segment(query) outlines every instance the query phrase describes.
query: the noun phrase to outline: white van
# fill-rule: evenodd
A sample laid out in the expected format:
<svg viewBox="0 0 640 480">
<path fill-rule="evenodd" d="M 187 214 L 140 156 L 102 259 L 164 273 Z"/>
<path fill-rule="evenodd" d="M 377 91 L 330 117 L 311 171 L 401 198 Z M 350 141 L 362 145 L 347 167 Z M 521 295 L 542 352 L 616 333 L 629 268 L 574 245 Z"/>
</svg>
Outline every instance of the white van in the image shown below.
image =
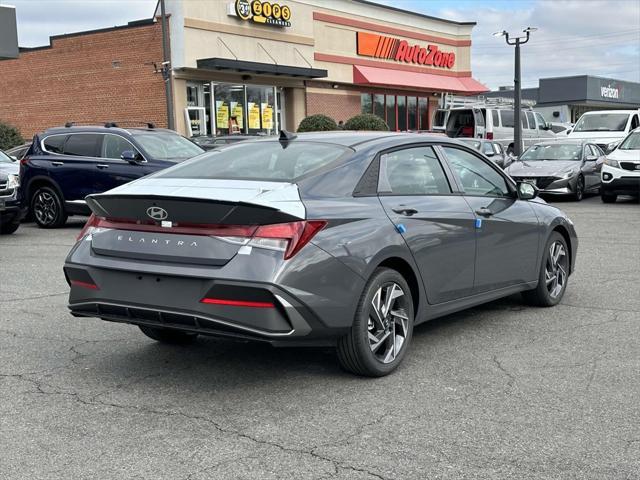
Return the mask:
<svg viewBox="0 0 640 480">
<path fill-rule="evenodd" d="M 507 107 L 486 101 L 469 106 L 460 106 L 454 105 L 448 108 L 442 108 L 435 111 L 432 126 L 433 130 L 445 133 L 449 137 L 457 138 L 461 137 L 486 139 L 499 142 L 510 155 L 513 151 L 514 139 L 514 111 L 513 106 Z M 522 109 L 521 121 L 523 150 L 536 143 L 556 138 L 555 134 L 551 129 L 550 125 L 541 114 L 530 109 Z"/>
<path fill-rule="evenodd" d="M 608 110 L 606 111 L 593 111 L 584 113 L 576 123 L 572 131 L 569 133 L 568 138 L 579 139 L 585 139 L 595 143 L 606 153 L 608 153 L 615 149 L 620 142 L 632 131 L 640 126 L 640 110 Z"/>
</svg>

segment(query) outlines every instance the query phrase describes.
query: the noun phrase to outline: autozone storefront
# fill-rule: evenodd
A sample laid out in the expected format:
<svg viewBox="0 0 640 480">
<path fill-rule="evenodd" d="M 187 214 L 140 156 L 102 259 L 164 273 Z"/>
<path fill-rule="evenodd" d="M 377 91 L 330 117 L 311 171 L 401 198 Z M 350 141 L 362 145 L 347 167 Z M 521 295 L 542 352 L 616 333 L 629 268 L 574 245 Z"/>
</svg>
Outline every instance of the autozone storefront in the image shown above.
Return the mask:
<svg viewBox="0 0 640 480">
<path fill-rule="evenodd" d="M 477 94 L 487 89 L 471 77 L 470 64 L 471 31 L 475 23 L 458 23 L 358 0 L 312 0 L 279 2 L 238 0 L 234 1 L 168 0 L 167 5 L 171 18 L 171 45 L 175 116 L 178 130 L 187 134 L 274 133 L 281 129 L 295 130 L 304 116 L 323 113 L 341 122 L 360 112 L 370 112 L 383 117 L 392 130 L 426 130 L 442 93 Z"/>
</svg>

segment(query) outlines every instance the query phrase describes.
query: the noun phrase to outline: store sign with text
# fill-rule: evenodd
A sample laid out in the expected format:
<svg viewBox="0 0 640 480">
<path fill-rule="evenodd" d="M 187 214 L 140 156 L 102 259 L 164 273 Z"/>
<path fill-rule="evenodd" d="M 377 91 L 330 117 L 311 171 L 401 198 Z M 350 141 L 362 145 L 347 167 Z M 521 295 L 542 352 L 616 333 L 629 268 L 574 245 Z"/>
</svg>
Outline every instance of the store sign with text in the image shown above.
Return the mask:
<svg viewBox="0 0 640 480">
<path fill-rule="evenodd" d="M 357 55 L 390 60 L 432 67 L 451 69 L 455 66 L 456 57 L 454 52 L 447 52 L 440 50 L 438 46 L 431 44 L 424 46 L 416 44 L 410 44 L 406 40 L 402 40 L 377 34 L 364 32 L 357 32 Z"/>
<path fill-rule="evenodd" d="M 260 24 L 279 27 L 291 27 L 291 10 L 289 6 L 267 1 L 255 0 L 235 0 L 235 15 L 244 21 L 249 21 Z"/>
</svg>

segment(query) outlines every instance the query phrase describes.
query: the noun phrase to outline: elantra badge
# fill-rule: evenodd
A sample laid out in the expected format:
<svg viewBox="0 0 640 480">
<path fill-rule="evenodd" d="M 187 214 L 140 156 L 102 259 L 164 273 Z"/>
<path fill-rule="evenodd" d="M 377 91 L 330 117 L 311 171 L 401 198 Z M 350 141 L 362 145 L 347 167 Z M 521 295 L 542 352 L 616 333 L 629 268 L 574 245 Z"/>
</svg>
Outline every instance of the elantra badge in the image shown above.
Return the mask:
<svg viewBox="0 0 640 480">
<path fill-rule="evenodd" d="M 152 219 L 157 221 L 161 221 L 166 219 L 168 216 L 168 212 L 164 209 L 160 207 L 152 206 L 154 207 L 149 207 L 146 211 L 147 215 Z"/>
</svg>

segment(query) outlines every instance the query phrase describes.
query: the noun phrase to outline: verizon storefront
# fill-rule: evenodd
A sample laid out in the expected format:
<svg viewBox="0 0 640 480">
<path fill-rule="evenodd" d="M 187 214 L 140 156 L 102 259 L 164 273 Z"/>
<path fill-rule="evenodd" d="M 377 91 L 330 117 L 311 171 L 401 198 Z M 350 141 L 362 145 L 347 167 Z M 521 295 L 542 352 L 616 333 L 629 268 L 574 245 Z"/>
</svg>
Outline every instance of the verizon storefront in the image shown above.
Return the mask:
<svg viewBox="0 0 640 480">
<path fill-rule="evenodd" d="M 276 2 L 241 0 L 232 1 L 167 0 L 167 10 L 170 16 L 171 53 L 176 124 L 179 131 L 186 134 L 274 133 L 283 128 L 295 131 L 301 119 L 308 115 L 323 113 L 341 122 L 360 112 L 375 113 L 384 119 L 393 131 L 428 129 L 431 115 L 441 93 L 477 94 L 488 90 L 472 78 L 470 68 L 471 30 L 475 24 L 453 22 L 359 0 L 316 0 Z"/>
</svg>

